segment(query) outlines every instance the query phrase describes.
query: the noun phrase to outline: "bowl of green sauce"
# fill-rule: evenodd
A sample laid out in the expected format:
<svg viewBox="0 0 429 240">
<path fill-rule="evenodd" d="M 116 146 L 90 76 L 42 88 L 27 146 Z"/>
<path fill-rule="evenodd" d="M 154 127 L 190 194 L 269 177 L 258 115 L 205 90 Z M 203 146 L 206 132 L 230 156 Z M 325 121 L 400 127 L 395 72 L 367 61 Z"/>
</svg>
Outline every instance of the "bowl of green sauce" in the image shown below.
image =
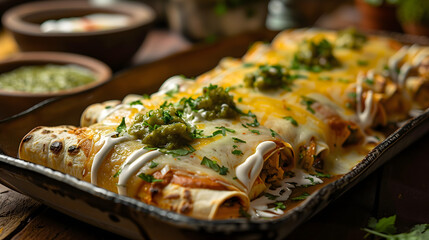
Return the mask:
<svg viewBox="0 0 429 240">
<path fill-rule="evenodd" d="M 90 57 L 75 54 L 56 52 L 26 52 L 24 53 L 19 53 L 6 60 L 0 61 L 0 100 L 1 104 L 0 119 L 13 115 L 25 110 L 42 101 L 50 98 L 75 94 L 92 89 L 108 81 L 111 76 L 111 71 L 109 67 L 100 61 Z"/>
</svg>

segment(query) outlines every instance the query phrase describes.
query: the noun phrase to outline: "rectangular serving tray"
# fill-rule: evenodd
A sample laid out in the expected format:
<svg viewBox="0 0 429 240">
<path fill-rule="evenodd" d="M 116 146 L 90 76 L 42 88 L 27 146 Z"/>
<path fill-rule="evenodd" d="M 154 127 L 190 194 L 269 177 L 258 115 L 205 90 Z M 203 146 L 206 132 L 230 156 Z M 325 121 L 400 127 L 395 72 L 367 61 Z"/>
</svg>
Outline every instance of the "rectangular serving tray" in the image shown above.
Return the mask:
<svg viewBox="0 0 429 240">
<path fill-rule="evenodd" d="M 303 222 L 311 217 L 405 148 L 429 131 L 429 110 L 409 121 L 376 147 L 352 170 L 336 181 L 323 187 L 281 218 L 272 220 L 252 220 L 240 219 L 208 221 L 195 219 L 149 205 L 128 197 L 121 196 L 57 171 L 16 158 L 19 142 L 24 135 L 36 126 L 78 125 L 81 112 L 90 104 L 113 99 L 121 99 L 129 93 L 150 93 L 156 91 L 163 81 L 172 75 L 181 74 L 190 77 L 200 74 L 214 67 L 222 57 L 228 56 L 239 57 L 243 55 L 252 42 L 259 40 L 269 40 L 276 34 L 271 32 L 260 32 L 227 39 L 212 45 L 198 46 L 192 49 L 155 62 L 131 68 L 116 74 L 111 81 L 95 89 L 72 96 L 47 100 L 16 116 L 0 121 L 0 182 L 5 185 L 73 217 L 99 227 L 132 239 L 165 239 L 169 238 L 182 239 L 282 239 Z M 418 41 L 405 37 L 408 43 Z"/>
</svg>

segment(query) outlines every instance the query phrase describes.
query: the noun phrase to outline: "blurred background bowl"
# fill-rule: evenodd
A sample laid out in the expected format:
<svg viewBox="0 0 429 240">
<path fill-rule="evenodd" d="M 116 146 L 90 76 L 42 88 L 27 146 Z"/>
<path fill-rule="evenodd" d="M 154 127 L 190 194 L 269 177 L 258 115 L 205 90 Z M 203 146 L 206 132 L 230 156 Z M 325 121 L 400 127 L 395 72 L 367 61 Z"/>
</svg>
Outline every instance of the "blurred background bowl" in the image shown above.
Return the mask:
<svg viewBox="0 0 429 240">
<path fill-rule="evenodd" d="M 11 57 L 0 62 L 0 74 L 9 72 L 20 67 L 27 66 L 32 66 L 52 64 L 59 65 L 76 65 L 89 70 L 95 75 L 95 81 L 88 84 L 65 90 L 45 93 L 34 93 L 28 92 L 8 91 L 0 89 L 0 119 L 8 117 L 23 111 L 44 100 L 55 97 L 74 94 L 94 88 L 108 81 L 111 77 L 112 73 L 109 67 L 100 61 L 90 57 L 75 54 L 58 52 L 26 52 L 22 53 L 18 53 L 12 57 Z"/>
<path fill-rule="evenodd" d="M 107 5 L 94 5 L 87 1 L 53 1 L 33 2 L 20 5 L 6 11 L 2 18 L 3 26 L 10 31 L 18 44 L 21 51 L 49 51 L 70 52 L 90 56 L 99 59 L 115 69 L 126 66 L 140 47 L 155 18 L 155 13 L 153 9 L 144 4 L 135 2 L 117 2 Z M 40 24 L 48 20 L 75 17 L 80 17 L 96 13 L 119 14 L 128 16 L 130 19 L 130 23 L 123 27 L 114 28 L 106 30 L 99 30 L 87 32 L 74 32 L 70 33 L 56 32 L 41 32 Z"/>
</svg>

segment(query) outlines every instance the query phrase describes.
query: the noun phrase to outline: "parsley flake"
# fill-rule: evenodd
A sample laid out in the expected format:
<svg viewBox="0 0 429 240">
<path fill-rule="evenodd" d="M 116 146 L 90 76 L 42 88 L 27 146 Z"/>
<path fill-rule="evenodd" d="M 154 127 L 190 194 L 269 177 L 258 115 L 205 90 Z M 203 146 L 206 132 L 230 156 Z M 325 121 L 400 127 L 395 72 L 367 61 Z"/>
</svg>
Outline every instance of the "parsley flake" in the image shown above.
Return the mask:
<svg viewBox="0 0 429 240">
<path fill-rule="evenodd" d="M 120 168 L 114 175 L 113 177 L 116 178 L 121 174 L 122 170 L 122 168 Z"/>
<path fill-rule="evenodd" d="M 216 172 L 219 172 L 220 175 L 225 175 L 227 174 L 229 170 L 224 166 L 221 167 L 216 161 L 210 159 L 205 156 L 204 156 L 201 162 L 201 165 L 204 165 L 212 169 Z"/>
<path fill-rule="evenodd" d="M 305 96 L 301 96 L 302 100 L 301 99 L 301 104 L 306 105 L 306 110 L 307 110 L 312 113 L 315 114 L 315 110 L 311 107 L 312 104 L 316 102 L 317 101 L 313 99 Z"/>
<path fill-rule="evenodd" d="M 116 130 L 118 133 L 119 134 L 126 131 L 126 127 L 125 118 L 123 117 L 121 122 L 116 129 Z"/>
<path fill-rule="evenodd" d="M 142 105 L 144 104 L 140 101 L 142 100 L 138 100 L 134 101 L 128 104 L 131 106 L 136 105 Z"/>
<path fill-rule="evenodd" d="M 268 198 L 270 200 L 274 200 L 278 198 L 279 197 L 281 196 L 271 194 L 269 193 L 264 193 L 264 196 Z"/>
<path fill-rule="evenodd" d="M 153 161 L 152 160 L 149 166 L 149 168 L 153 169 L 154 168 L 158 166 L 159 164 Z"/>
<path fill-rule="evenodd" d="M 360 66 L 368 66 L 369 62 L 366 60 L 357 60 L 357 64 Z"/>
<path fill-rule="evenodd" d="M 239 215 L 242 217 L 249 218 L 247 219 L 251 218 L 251 215 L 241 207 L 240 207 L 239 211 Z"/>
<path fill-rule="evenodd" d="M 245 143 L 247 142 L 243 140 L 235 137 L 233 137 L 231 138 L 235 141 L 233 142 Z"/>
<path fill-rule="evenodd" d="M 292 125 L 297 126 L 298 126 L 298 123 L 294 118 L 290 116 L 285 116 L 287 117 L 283 117 L 283 119 L 288 120 Z"/>
<path fill-rule="evenodd" d="M 309 195 L 310 197 L 310 194 L 306 192 L 303 192 L 301 195 L 290 199 L 293 201 L 298 201 L 305 200 Z"/>
<path fill-rule="evenodd" d="M 138 177 L 149 183 L 160 182 L 164 181 L 161 179 L 157 179 L 151 175 L 146 174 L 142 173 L 138 175 Z"/>
<path fill-rule="evenodd" d="M 277 135 L 280 135 L 278 133 L 271 129 L 270 128 L 271 136 L 274 137 Z"/>
<path fill-rule="evenodd" d="M 254 122 L 252 123 L 246 123 L 247 126 L 256 127 L 260 126 L 260 123 L 258 122 L 256 117 L 254 117 Z"/>
<path fill-rule="evenodd" d="M 237 150 L 234 150 L 233 149 L 232 154 L 237 155 L 243 155 L 243 152 L 241 150 L 235 149 Z"/>
<path fill-rule="evenodd" d="M 286 208 L 286 207 L 283 202 L 277 202 L 275 203 L 276 207 L 273 209 L 277 210 L 278 209 L 285 210 Z"/>
<path fill-rule="evenodd" d="M 251 129 L 249 129 L 249 131 L 258 135 L 260 135 L 260 131 Z"/>
<path fill-rule="evenodd" d="M 227 128 L 222 126 L 223 127 L 214 127 L 217 129 L 221 129 L 216 131 L 213 134 L 213 136 L 220 134 L 223 134 L 221 135 L 226 136 L 226 132 L 235 133 L 236 131 L 232 129 Z"/>
</svg>

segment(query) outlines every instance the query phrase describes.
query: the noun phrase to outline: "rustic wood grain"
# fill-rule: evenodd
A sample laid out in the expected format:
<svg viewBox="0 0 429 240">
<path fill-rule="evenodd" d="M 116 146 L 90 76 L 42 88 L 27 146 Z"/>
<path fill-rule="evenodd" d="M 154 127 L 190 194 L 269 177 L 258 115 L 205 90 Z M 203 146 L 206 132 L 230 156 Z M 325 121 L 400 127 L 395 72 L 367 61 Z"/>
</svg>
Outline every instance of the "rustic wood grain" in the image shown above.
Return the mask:
<svg viewBox="0 0 429 240">
<path fill-rule="evenodd" d="M 50 239 L 73 240 L 77 239 L 82 240 L 109 239 L 123 239 L 122 237 L 102 230 L 79 221 L 58 212 L 50 208 L 47 208 L 26 225 L 24 229 L 17 234 L 13 236 L 12 240 L 37 239 Z"/>
<path fill-rule="evenodd" d="M 14 232 L 19 231 L 22 226 L 25 225 L 29 217 L 40 208 L 41 204 L 34 200 L 28 197 L 11 190 L 4 186 L 0 184 L 0 239 L 10 238 L 10 237 Z"/>
</svg>

